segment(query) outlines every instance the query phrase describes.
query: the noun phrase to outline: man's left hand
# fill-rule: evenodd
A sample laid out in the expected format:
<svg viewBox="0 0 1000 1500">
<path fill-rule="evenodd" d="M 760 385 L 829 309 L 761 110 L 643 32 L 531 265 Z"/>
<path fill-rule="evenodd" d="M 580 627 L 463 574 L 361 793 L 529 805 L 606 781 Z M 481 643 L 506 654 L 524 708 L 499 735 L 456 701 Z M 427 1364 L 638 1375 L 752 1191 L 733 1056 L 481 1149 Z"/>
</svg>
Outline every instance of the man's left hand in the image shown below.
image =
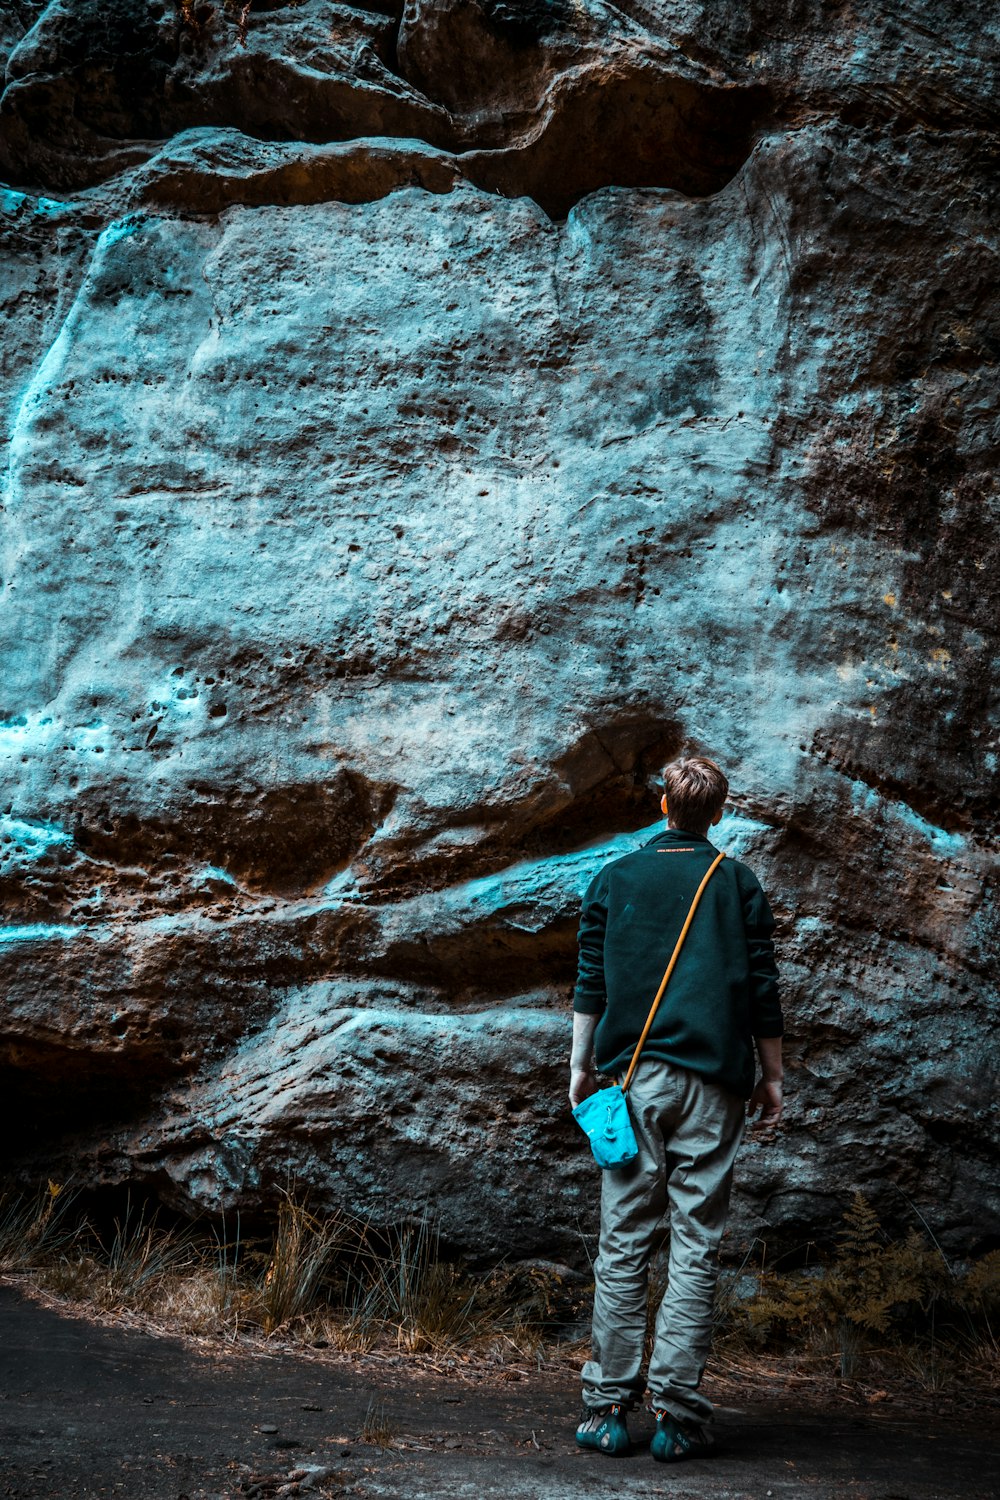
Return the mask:
<svg viewBox="0 0 1000 1500">
<path fill-rule="evenodd" d="M 752 1131 L 775 1128 L 782 1118 L 783 1108 L 783 1085 L 781 1079 L 767 1079 L 761 1078 L 757 1083 L 747 1104 L 747 1111 Z M 758 1111 L 760 1116 L 754 1118 Z"/>
<path fill-rule="evenodd" d="M 593 1068 L 571 1068 L 570 1076 L 569 1097 L 571 1108 L 574 1108 L 598 1089 L 599 1085 L 598 1075 Z"/>
</svg>

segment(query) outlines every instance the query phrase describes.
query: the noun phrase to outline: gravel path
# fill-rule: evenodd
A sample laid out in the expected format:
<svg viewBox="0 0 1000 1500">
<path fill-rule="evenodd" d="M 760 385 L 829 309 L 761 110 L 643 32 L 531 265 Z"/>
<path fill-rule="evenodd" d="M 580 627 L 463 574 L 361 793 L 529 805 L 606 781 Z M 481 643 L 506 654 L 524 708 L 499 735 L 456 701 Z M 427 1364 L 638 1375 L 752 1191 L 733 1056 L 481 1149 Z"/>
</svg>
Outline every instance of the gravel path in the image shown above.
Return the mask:
<svg viewBox="0 0 1000 1500">
<path fill-rule="evenodd" d="M 995 1413 L 913 1419 L 894 1406 L 821 1408 L 777 1399 L 720 1408 L 718 1455 L 671 1469 L 654 1464 L 644 1446 L 620 1461 L 577 1452 L 572 1437 L 578 1393 L 571 1375 L 545 1372 L 516 1380 L 449 1380 L 370 1360 L 205 1349 L 183 1340 L 95 1321 L 41 1304 L 9 1282 L 0 1285 L 0 1497 L 33 1500 L 238 1500 L 284 1494 L 378 1497 L 382 1500 L 571 1500 L 600 1495 L 726 1500 L 943 1500 L 996 1500 L 1000 1493 L 1000 1438 Z M 359 1440 L 381 1419 L 385 1446 Z M 633 1424 L 638 1439 L 648 1438 L 651 1421 L 645 1414 Z"/>
</svg>

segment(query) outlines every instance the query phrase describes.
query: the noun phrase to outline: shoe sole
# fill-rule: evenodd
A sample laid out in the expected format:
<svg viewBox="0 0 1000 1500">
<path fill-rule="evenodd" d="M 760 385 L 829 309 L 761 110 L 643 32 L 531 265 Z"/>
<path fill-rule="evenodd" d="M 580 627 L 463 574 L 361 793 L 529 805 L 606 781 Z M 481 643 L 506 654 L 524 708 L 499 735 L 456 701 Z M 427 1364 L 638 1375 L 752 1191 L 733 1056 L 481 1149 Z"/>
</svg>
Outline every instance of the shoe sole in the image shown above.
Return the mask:
<svg viewBox="0 0 1000 1500">
<path fill-rule="evenodd" d="M 578 1447 L 585 1451 L 592 1451 L 607 1457 L 616 1457 L 627 1456 L 632 1450 L 632 1443 L 620 1447 L 604 1446 L 598 1443 L 577 1440 Z"/>
<path fill-rule="evenodd" d="M 689 1448 L 679 1453 L 671 1452 L 658 1453 L 651 1445 L 650 1452 L 655 1461 L 666 1463 L 680 1463 L 700 1458 L 705 1458 L 713 1455 L 716 1450 L 712 1446 L 701 1444 L 694 1444 Z"/>
</svg>

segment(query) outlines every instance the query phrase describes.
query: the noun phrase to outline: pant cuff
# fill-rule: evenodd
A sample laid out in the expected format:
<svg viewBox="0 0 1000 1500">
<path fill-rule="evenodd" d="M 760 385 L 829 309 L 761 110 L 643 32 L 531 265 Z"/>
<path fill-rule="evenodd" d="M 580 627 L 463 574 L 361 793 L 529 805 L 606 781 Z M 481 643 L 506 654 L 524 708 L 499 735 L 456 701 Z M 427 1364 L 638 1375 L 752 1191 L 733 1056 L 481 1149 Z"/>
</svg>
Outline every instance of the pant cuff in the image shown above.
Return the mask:
<svg viewBox="0 0 1000 1500">
<path fill-rule="evenodd" d="M 613 1404 L 619 1405 L 626 1411 L 634 1410 L 640 1402 L 640 1398 L 633 1394 L 626 1395 L 598 1393 L 592 1390 L 584 1389 L 582 1396 L 583 1405 L 590 1411 L 602 1410 Z"/>
<path fill-rule="evenodd" d="M 693 1410 L 672 1397 L 663 1398 L 652 1396 L 649 1405 L 651 1411 L 665 1411 L 676 1420 L 682 1422 L 708 1428 L 712 1426 L 714 1421 L 714 1411 L 711 1407 L 707 1411 L 703 1409 Z"/>
</svg>

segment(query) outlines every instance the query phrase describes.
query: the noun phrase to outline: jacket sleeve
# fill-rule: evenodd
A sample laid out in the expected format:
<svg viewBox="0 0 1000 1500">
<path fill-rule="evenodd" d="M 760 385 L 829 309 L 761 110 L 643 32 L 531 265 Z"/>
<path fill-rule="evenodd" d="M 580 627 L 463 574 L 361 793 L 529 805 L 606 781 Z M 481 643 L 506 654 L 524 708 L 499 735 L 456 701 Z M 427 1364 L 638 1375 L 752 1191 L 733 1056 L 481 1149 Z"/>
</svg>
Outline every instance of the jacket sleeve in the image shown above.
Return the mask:
<svg viewBox="0 0 1000 1500">
<path fill-rule="evenodd" d="M 600 1015 L 605 1010 L 607 1001 L 604 966 L 604 945 L 607 917 L 607 885 L 603 870 L 591 882 L 584 896 L 578 935 L 578 973 L 574 996 L 574 1011 L 585 1014 Z"/>
<path fill-rule="evenodd" d="M 782 1036 L 784 1031 L 783 1017 L 778 990 L 778 975 L 772 936 L 775 929 L 775 921 L 765 894 L 755 876 L 745 867 L 741 893 L 749 964 L 751 1033 L 755 1037 L 769 1038 Z"/>
</svg>

